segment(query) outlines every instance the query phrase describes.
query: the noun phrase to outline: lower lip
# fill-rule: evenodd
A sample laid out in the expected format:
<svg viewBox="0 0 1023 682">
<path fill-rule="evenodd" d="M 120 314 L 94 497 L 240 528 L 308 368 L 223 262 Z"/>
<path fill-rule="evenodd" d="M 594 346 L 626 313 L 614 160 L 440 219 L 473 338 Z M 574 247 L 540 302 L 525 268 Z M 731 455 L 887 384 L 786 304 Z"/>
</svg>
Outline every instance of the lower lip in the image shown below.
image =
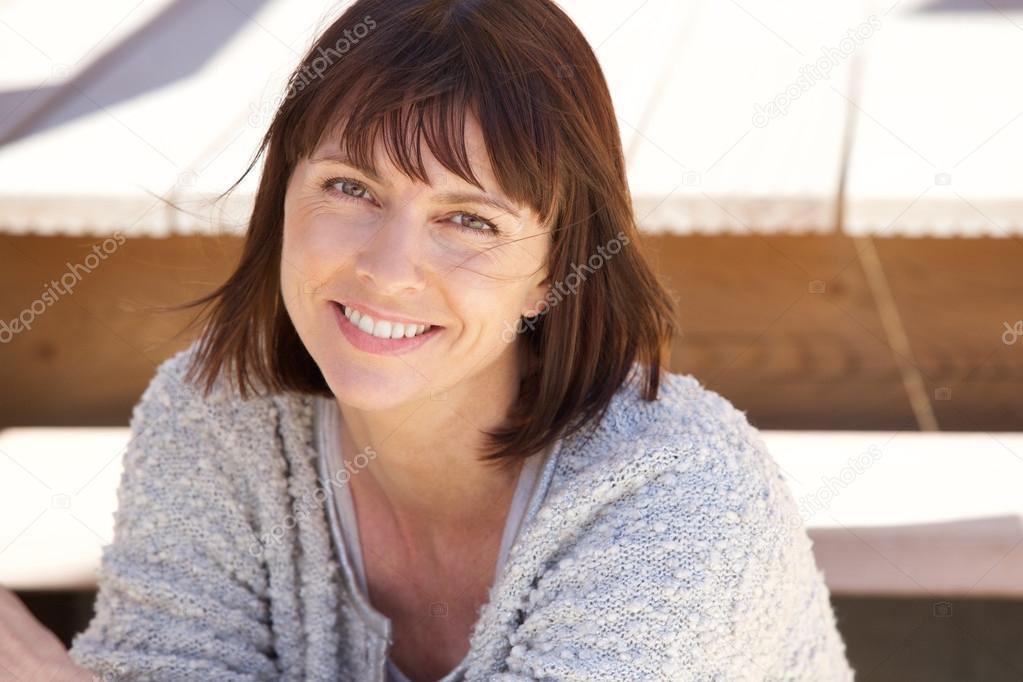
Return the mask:
<svg viewBox="0 0 1023 682">
<path fill-rule="evenodd" d="M 364 333 L 346 317 L 342 305 L 332 301 L 330 304 L 334 311 L 336 320 L 341 332 L 350 343 L 360 350 L 370 353 L 381 355 L 401 355 L 413 351 L 438 335 L 442 327 L 434 326 L 424 333 L 410 338 L 404 337 L 397 339 L 384 339 Z"/>
</svg>

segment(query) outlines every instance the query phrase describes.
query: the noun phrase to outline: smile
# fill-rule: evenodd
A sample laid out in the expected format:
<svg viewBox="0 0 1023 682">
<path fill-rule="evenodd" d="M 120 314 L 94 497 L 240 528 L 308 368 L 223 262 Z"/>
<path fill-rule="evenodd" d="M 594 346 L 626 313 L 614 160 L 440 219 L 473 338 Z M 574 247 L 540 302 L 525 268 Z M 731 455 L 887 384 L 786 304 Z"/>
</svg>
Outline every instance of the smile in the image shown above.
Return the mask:
<svg viewBox="0 0 1023 682">
<path fill-rule="evenodd" d="M 338 326 L 344 337 L 356 348 L 365 352 L 381 355 L 400 355 L 416 349 L 439 334 L 443 327 L 426 323 L 419 323 L 408 320 L 399 321 L 376 318 L 351 306 L 335 301 L 330 302 Z"/>
<path fill-rule="evenodd" d="M 346 317 L 364 333 L 380 338 L 389 339 L 412 338 L 432 328 L 430 324 L 415 324 L 410 322 L 406 323 L 381 319 L 377 319 L 350 306 L 341 304 Z"/>
</svg>

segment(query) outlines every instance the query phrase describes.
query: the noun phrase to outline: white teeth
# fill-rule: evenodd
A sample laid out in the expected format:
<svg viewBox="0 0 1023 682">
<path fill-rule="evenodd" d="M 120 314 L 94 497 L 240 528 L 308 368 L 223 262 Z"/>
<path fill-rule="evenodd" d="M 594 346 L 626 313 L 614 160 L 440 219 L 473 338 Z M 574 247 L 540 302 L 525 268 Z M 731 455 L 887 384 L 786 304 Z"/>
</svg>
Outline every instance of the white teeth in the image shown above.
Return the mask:
<svg viewBox="0 0 1023 682">
<path fill-rule="evenodd" d="M 374 320 L 371 316 L 364 314 L 347 306 L 343 306 L 344 314 L 363 332 L 379 338 L 390 339 L 409 338 L 423 333 L 432 327 L 430 325 L 421 324 L 417 325 L 381 320 Z"/>
</svg>

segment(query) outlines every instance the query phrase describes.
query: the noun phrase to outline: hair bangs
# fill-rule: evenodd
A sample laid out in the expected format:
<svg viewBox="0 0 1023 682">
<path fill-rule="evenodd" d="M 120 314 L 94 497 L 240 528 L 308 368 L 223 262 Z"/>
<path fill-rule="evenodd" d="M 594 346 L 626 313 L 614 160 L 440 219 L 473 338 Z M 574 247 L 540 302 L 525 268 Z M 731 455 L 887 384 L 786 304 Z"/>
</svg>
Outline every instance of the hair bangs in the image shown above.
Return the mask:
<svg viewBox="0 0 1023 682">
<path fill-rule="evenodd" d="M 434 65 L 435 69 L 403 63 L 409 58 L 407 50 L 378 51 L 369 41 L 335 66 L 328 81 L 307 89 L 292 110 L 296 120 L 289 140 L 283 140 L 290 163 L 310 155 L 323 144 L 332 144 L 357 164 L 377 173 L 376 144 L 381 142 L 386 159 L 408 178 L 429 184 L 430 180 L 423 159 L 423 143 L 444 168 L 482 191 L 486 189 L 473 170 L 464 130 L 470 115 L 480 125 L 486 159 L 499 186 L 494 188 L 521 205 L 531 208 L 543 223 L 551 222 L 557 213 L 560 190 L 555 181 L 563 175 L 557 164 L 557 119 L 538 120 L 535 101 L 525 82 L 515 78 L 498 84 L 492 74 L 508 67 L 486 62 L 486 57 L 453 39 L 431 35 L 427 45 L 421 45 L 415 57 Z"/>
</svg>

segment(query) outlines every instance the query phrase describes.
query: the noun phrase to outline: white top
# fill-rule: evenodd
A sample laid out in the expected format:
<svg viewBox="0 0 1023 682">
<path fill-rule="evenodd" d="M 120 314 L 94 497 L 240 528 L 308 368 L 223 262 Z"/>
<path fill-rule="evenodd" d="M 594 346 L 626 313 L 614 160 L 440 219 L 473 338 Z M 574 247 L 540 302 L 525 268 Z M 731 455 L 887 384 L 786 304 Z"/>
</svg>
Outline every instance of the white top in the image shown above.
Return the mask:
<svg viewBox="0 0 1023 682">
<path fill-rule="evenodd" d="M 358 585 L 367 601 L 369 600 L 355 510 L 347 479 L 334 476 L 345 466 L 341 449 L 343 425 L 339 408 L 335 400 L 321 397 L 318 401 L 318 416 L 320 451 L 325 458 L 330 481 L 338 481 L 335 499 L 343 537 L 350 561 L 355 570 Z M 518 535 L 525 510 L 538 482 L 538 475 L 553 450 L 550 446 L 545 452 L 528 458 L 520 471 L 506 521 L 498 554 L 495 581 L 499 578 L 512 544 Z M 386 660 L 387 682 L 411 682 L 388 655 Z M 465 659 L 445 675 L 441 682 L 453 682 L 463 677 Z"/>
</svg>

